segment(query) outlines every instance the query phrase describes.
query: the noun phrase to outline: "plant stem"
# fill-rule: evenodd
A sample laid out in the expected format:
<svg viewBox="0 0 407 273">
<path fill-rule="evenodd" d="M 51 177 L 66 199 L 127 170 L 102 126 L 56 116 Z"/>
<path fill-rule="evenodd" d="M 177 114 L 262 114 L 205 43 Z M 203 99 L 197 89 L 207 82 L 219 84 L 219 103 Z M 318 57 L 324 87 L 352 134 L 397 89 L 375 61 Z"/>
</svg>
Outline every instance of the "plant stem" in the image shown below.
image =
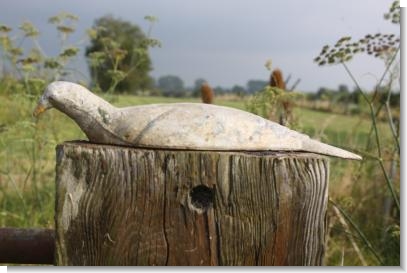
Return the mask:
<svg viewBox="0 0 407 273">
<path fill-rule="evenodd" d="M 383 160 L 380 159 L 378 160 L 383 173 L 384 174 L 387 185 L 391 193 L 398 210 L 399 212 L 400 210 L 400 204 L 396 193 L 394 189 L 392 181 L 387 172 L 383 163 Z"/>
<path fill-rule="evenodd" d="M 369 106 L 373 129 L 374 129 L 375 136 L 377 147 L 378 156 L 377 160 L 378 160 L 385 178 L 388 187 L 391 193 L 395 203 L 400 212 L 400 206 L 398 198 L 394 190 L 393 183 L 386 170 L 383 163 L 380 138 L 379 139 L 379 134 L 377 126 L 376 113 L 374 105 L 372 101 L 370 101 L 366 94 L 362 90 L 359 85 L 357 81 L 347 66 L 343 61 L 342 64 L 349 75 L 355 84 L 358 90 L 361 94 Z M 394 55 L 393 57 L 387 66 L 383 75 L 379 83 L 380 84 L 388 70 L 391 64 L 395 59 Z M 396 55 L 398 51 L 394 54 Z"/>
<path fill-rule="evenodd" d="M 348 225 L 345 220 L 341 214 L 339 210 L 336 206 L 333 206 L 334 211 L 337 216 L 339 220 L 339 221 L 345 230 L 345 234 L 346 234 L 353 247 L 359 258 L 363 266 L 367 266 L 367 263 L 364 257 L 354 239 L 350 232 L 349 226 Z"/>
<path fill-rule="evenodd" d="M 394 124 L 393 117 L 391 111 L 390 105 L 391 91 L 391 85 L 392 81 L 390 81 L 388 85 L 386 100 L 384 104 L 386 112 L 389 125 L 391 132 L 397 147 L 398 154 L 400 154 L 400 150 L 399 135 Z"/>
<path fill-rule="evenodd" d="M 373 254 L 381 266 L 383 263 L 380 257 L 370 242 L 366 237 L 362 231 L 356 224 L 352 219 L 340 206 L 330 199 L 329 198 L 329 202 L 338 209 L 341 213 L 351 225 L 355 230 L 366 245 Z"/>
<path fill-rule="evenodd" d="M 381 144 L 377 127 L 377 123 L 375 114 L 376 112 L 372 101 L 370 101 L 366 94 L 363 92 L 357 81 L 352 74 L 347 66 L 343 61 L 342 64 L 350 77 L 355 84 L 357 88 L 357 89 L 363 97 L 367 103 L 369 107 L 373 128 L 375 133 L 375 137 L 377 146 L 378 154 L 379 158 L 383 157 L 382 156 L 381 148 Z"/>
</svg>

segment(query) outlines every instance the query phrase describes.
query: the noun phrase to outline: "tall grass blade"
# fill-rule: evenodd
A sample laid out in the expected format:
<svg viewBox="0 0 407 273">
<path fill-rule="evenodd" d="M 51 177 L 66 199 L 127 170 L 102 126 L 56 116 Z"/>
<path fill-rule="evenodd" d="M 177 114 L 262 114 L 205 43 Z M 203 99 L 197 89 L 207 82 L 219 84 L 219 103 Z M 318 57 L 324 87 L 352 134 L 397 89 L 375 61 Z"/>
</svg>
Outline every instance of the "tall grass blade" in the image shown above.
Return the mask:
<svg viewBox="0 0 407 273">
<path fill-rule="evenodd" d="M 372 253 L 379 263 L 381 265 L 383 265 L 383 262 L 379 255 L 365 235 L 359 227 L 352 219 L 347 212 L 344 211 L 340 206 L 330 199 L 329 198 L 329 202 L 338 209 L 345 218 L 350 224 L 353 228 L 358 234 L 367 247 Z"/>
</svg>

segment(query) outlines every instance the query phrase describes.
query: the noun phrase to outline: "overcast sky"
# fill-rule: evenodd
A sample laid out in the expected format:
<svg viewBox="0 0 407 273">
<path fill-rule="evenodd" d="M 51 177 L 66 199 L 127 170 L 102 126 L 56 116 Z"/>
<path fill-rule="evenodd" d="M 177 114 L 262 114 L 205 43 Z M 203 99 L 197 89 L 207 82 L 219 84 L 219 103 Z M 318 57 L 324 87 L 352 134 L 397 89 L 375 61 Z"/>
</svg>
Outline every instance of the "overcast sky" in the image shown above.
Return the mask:
<svg viewBox="0 0 407 273">
<path fill-rule="evenodd" d="M 56 32 L 47 22 L 48 18 L 62 11 L 69 12 L 79 16 L 77 31 L 71 40 L 77 42 L 86 36 L 85 31 L 92 26 L 93 20 L 107 14 L 133 22 L 146 31 L 148 26 L 144 19 L 145 14 L 158 17 L 159 21 L 153 28 L 152 36 L 162 41 L 162 47 L 151 51 L 153 66 L 152 76 L 156 78 L 163 75 L 176 75 L 182 78 L 186 85 L 192 85 L 197 78 L 204 78 L 213 86 L 231 87 L 236 84 L 245 86 L 248 80 L 253 79 L 269 80 L 269 73 L 264 65 L 268 59 L 272 59 L 273 67 L 281 68 L 285 76 L 291 75 L 293 80 L 301 79 L 298 89 L 306 91 L 315 91 L 321 86 L 335 88 L 340 84 L 346 84 L 353 89 L 353 84 L 341 66 L 320 67 L 312 61 L 325 44 L 333 44 L 342 36 L 349 35 L 355 38 L 360 38 L 369 33 L 400 33 L 400 27 L 384 20 L 383 16 L 393 0 L 287 0 L 281 1 L 269 0 L 102 0 L 65 1 L 46 0 L 1 0 L 0 22 L 15 28 L 24 21 L 29 21 L 36 25 L 42 33 L 41 43 L 49 55 L 55 54 L 58 47 Z M 371 88 L 384 70 L 383 62 L 367 56 L 359 56 L 349 64 L 356 77 L 365 88 Z M 81 57 L 75 64 L 83 73 L 87 74 L 87 65 Z M 86 46 L 86 42 L 81 42 L 80 47 Z"/>
</svg>

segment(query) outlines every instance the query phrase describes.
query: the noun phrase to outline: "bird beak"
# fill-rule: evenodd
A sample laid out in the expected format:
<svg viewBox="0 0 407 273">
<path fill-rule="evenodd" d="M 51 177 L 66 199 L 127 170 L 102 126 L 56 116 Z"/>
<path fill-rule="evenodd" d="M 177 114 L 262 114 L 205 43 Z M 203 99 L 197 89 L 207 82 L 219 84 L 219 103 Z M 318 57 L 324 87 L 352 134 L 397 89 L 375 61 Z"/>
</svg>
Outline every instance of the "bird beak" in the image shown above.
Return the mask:
<svg viewBox="0 0 407 273">
<path fill-rule="evenodd" d="M 38 104 L 33 112 L 33 116 L 36 117 L 37 117 L 46 110 L 46 106 L 45 108 L 41 103 L 38 103 Z"/>
</svg>

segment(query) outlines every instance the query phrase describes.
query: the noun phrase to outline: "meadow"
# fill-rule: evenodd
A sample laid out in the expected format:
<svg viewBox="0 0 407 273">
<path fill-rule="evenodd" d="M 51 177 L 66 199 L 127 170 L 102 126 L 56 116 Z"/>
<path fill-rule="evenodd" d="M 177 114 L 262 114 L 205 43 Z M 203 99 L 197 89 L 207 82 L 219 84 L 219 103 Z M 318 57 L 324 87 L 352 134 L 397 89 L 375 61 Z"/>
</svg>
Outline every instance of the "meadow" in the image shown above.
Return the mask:
<svg viewBox="0 0 407 273">
<path fill-rule="evenodd" d="M 55 145 L 70 140 L 87 139 L 75 123 L 63 114 L 55 110 L 48 111 L 38 119 L 33 118 L 31 114 L 35 106 L 37 97 L 18 94 L 2 94 L 0 98 L 0 226 L 25 227 L 54 227 L 55 186 Z M 383 208 L 389 197 L 388 191 L 382 173 L 375 160 L 366 157 L 362 162 L 331 159 L 329 196 L 333 203 L 329 205 L 327 219 L 328 227 L 326 265 L 371 265 L 399 263 L 399 231 L 394 219 L 399 217 L 392 206 L 389 215 L 383 214 Z M 296 129 L 324 142 L 356 152 L 365 150 L 370 137 L 371 123 L 369 118 L 353 115 L 344 115 L 326 112 L 321 112 L 297 106 L 293 111 L 296 118 Z M 200 98 L 176 98 L 124 95 L 104 96 L 116 106 L 124 106 L 157 103 L 188 102 L 200 102 Z M 245 109 L 249 98 L 229 97 L 216 97 L 214 104 Z M 379 122 L 378 126 L 384 145 L 392 140 L 387 123 Z M 342 223 L 345 215 L 349 216 L 357 227 Z M 345 214 L 340 214 L 332 204 L 338 204 Z M 391 168 L 391 162 L 385 162 L 386 168 Z M 395 176 L 394 181 L 400 181 Z"/>
</svg>

